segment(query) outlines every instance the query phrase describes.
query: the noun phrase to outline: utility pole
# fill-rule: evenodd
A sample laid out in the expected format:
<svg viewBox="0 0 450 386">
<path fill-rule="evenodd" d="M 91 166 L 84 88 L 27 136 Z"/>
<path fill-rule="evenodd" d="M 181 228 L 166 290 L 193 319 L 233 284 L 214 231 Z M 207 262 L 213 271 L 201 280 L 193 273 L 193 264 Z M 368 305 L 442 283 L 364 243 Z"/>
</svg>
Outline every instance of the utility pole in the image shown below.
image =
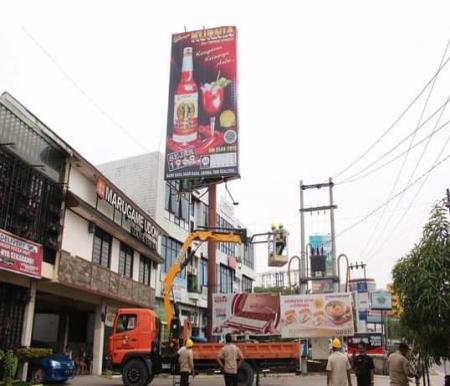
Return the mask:
<svg viewBox="0 0 450 386">
<path fill-rule="evenodd" d="M 301 259 L 306 260 L 308 257 L 306 253 L 305 234 L 305 228 L 304 213 L 311 212 L 330 211 L 330 224 L 331 246 L 332 268 L 332 274 L 330 278 L 326 276 L 320 279 L 332 279 L 334 284 L 334 291 L 338 293 L 339 281 L 337 274 L 336 247 L 335 225 L 334 216 L 334 211 L 338 206 L 334 204 L 333 191 L 334 184 L 331 177 L 328 182 L 308 185 L 303 184 L 303 181 L 300 181 L 300 220 L 301 252 Z M 306 208 L 304 206 L 304 191 L 310 189 L 320 189 L 322 188 L 329 188 L 329 205 Z M 308 277 L 308 273 L 302 267 L 300 281 L 301 288 L 305 288 L 305 286 L 311 278 Z"/>
<path fill-rule="evenodd" d="M 305 251 L 305 224 L 304 213 L 303 208 L 304 210 L 304 196 L 302 187 L 304 182 L 300 181 L 300 230 L 301 248 L 300 255 L 299 278 L 299 286 L 301 294 L 305 294 L 308 281 L 307 282 L 308 273 L 306 270 L 306 261 L 307 257 Z"/>
</svg>

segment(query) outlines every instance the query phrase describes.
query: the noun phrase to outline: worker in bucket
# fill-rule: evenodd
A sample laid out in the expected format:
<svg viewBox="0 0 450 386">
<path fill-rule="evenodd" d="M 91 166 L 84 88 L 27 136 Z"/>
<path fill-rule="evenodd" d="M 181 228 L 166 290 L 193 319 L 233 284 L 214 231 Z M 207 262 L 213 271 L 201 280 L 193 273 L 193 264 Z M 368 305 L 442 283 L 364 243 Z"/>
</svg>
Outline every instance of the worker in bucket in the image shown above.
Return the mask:
<svg viewBox="0 0 450 386">
<path fill-rule="evenodd" d="M 338 338 L 334 338 L 332 341 L 332 352 L 329 357 L 326 368 L 327 374 L 327 386 L 352 386 L 351 377 L 350 375 L 351 367 L 350 363 L 346 355 L 341 352 L 342 344 Z"/>
<path fill-rule="evenodd" d="M 217 360 L 224 374 L 225 386 L 238 386 L 238 379 L 237 377 L 238 369 L 243 361 L 244 359 L 241 351 L 236 345 L 232 343 L 232 339 L 231 334 L 227 333 L 225 339 L 226 344 L 220 351 Z"/>
<path fill-rule="evenodd" d="M 189 376 L 191 373 L 193 377 L 195 377 L 194 362 L 193 357 L 193 353 L 192 349 L 194 345 L 193 341 L 191 339 L 187 339 L 185 345 L 181 348 L 178 351 L 179 358 L 178 359 L 180 370 L 180 386 L 189 386 Z"/>
</svg>

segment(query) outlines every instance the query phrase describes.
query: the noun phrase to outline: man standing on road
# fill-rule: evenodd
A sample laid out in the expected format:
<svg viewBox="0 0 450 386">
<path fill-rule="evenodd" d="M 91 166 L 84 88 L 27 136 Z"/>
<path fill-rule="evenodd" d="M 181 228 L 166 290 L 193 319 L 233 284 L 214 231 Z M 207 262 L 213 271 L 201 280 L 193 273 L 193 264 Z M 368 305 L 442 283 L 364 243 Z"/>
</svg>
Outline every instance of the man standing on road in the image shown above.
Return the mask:
<svg viewBox="0 0 450 386">
<path fill-rule="evenodd" d="M 225 384 L 227 386 L 237 386 L 237 376 L 238 370 L 244 358 L 240 349 L 235 345 L 232 342 L 231 334 L 227 333 L 225 337 L 226 344 L 220 351 L 217 360 L 220 365 L 223 372 L 224 372 Z"/>
<path fill-rule="evenodd" d="M 374 386 L 374 363 L 372 358 L 367 355 L 367 347 L 365 342 L 359 342 L 358 347 L 359 354 L 355 357 L 353 353 L 353 367 L 357 380 L 357 386 Z"/>
<path fill-rule="evenodd" d="M 177 351 L 179 356 L 178 360 L 180 369 L 180 386 L 189 386 L 189 375 L 192 374 L 193 378 L 195 375 L 192 346 L 194 345 L 192 339 L 187 339 L 185 346 L 184 346 Z"/>
<path fill-rule="evenodd" d="M 401 342 L 399 346 L 398 350 L 390 355 L 388 359 L 388 365 L 390 382 L 390 386 L 409 386 L 409 378 L 415 377 L 415 375 L 406 356 L 407 356 L 409 349 L 408 344 Z"/>
<path fill-rule="evenodd" d="M 327 386 L 352 386 L 350 374 L 351 367 L 348 359 L 346 355 L 340 352 L 342 346 L 341 342 L 338 338 L 334 338 L 332 342 L 332 347 L 333 353 L 329 356 L 327 365 L 326 369 L 327 373 Z"/>
</svg>

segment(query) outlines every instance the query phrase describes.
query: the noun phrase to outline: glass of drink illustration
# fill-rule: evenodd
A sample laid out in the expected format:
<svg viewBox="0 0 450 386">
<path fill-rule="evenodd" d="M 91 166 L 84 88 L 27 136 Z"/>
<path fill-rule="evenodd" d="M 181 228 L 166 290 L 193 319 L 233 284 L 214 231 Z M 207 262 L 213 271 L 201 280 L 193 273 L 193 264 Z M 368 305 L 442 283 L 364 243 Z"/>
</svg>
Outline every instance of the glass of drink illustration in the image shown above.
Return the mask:
<svg viewBox="0 0 450 386">
<path fill-rule="evenodd" d="M 213 136 L 214 135 L 216 115 L 222 110 L 224 99 L 224 87 L 216 84 L 211 83 L 207 83 L 201 87 L 202 95 L 202 105 L 205 112 L 209 115 L 210 119 L 210 135 Z"/>
</svg>

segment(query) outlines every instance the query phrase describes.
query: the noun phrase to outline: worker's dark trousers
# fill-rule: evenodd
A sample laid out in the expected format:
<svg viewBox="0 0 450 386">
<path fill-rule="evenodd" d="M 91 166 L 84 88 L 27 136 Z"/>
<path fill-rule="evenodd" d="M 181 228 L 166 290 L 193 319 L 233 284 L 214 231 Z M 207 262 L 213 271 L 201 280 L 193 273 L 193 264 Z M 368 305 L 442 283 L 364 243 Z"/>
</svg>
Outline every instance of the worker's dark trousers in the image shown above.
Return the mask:
<svg viewBox="0 0 450 386">
<path fill-rule="evenodd" d="M 224 374 L 225 382 L 225 386 L 238 386 L 237 379 L 237 374 Z"/>
<path fill-rule="evenodd" d="M 188 372 L 180 372 L 180 386 L 189 386 L 189 377 L 190 373 Z"/>
</svg>

